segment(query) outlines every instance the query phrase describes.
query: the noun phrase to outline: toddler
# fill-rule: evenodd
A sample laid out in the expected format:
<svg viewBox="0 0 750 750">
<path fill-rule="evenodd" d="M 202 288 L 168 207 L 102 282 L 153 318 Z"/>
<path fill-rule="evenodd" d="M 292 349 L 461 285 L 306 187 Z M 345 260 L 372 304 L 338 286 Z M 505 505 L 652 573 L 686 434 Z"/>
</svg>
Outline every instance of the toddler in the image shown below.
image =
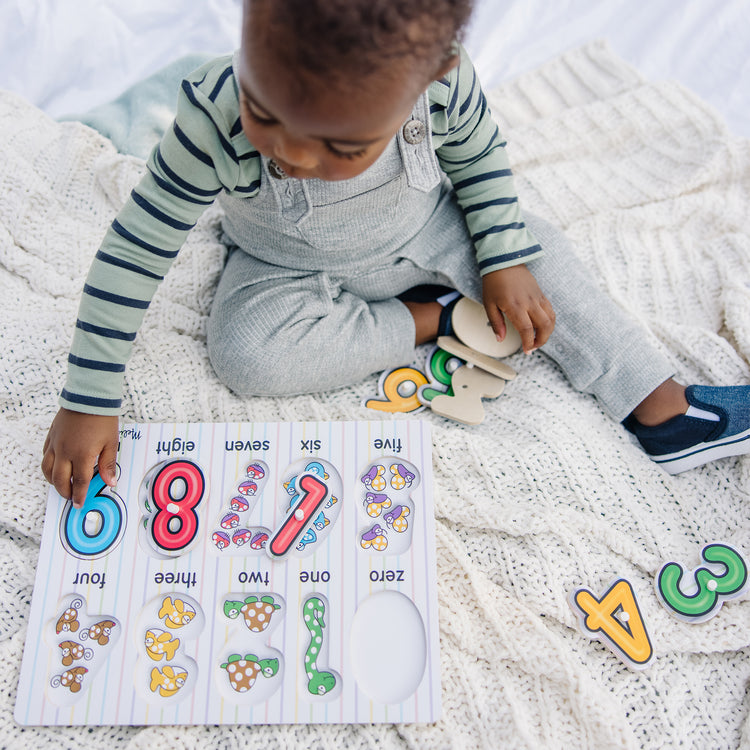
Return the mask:
<svg viewBox="0 0 750 750">
<path fill-rule="evenodd" d="M 148 159 L 148 170 L 108 230 L 85 282 L 61 403 L 44 445 L 43 472 L 62 495 L 80 506 L 96 465 L 105 481 L 113 484 L 123 375 L 136 333 L 154 292 L 201 213 L 217 198 L 222 204 L 224 238 L 230 250 L 209 318 L 208 345 L 212 365 L 223 382 L 240 395 L 278 395 L 317 391 L 355 382 L 374 372 L 411 361 L 415 346 L 450 330 L 450 307 L 441 304 L 445 287 L 482 302 L 499 340 L 506 334 L 505 316 L 519 331 L 525 353 L 539 349 L 555 359 L 576 388 L 595 395 L 610 414 L 633 432 L 651 457 L 673 474 L 717 458 L 750 451 L 750 386 L 686 388 L 673 380 L 670 364 L 646 342 L 641 330 L 596 288 L 556 228 L 520 209 L 503 143 L 469 58 L 457 41 L 470 13 L 469 0 L 245 0 L 241 47 L 237 54 L 207 63 L 181 83 L 175 121 Z"/>
</svg>

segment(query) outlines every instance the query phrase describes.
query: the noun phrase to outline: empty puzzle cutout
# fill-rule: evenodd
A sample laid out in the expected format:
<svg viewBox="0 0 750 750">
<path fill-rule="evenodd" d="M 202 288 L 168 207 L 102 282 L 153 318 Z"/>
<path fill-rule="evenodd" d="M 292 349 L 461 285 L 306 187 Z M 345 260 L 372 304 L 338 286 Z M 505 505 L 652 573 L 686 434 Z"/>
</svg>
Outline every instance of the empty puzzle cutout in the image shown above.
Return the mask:
<svg viewBox="0 0 750 750">
<path fill-rule="evenodd" d="M 284 659 L 282 653 L 268 645 L 268 639 L 285 616 L 286 604 L 283 597 L 275 593 L 255 594 L 229 593 L 222 598 L 222 614 L 226 621 L 231 621 L 232 634 L 220 658 L 216 672 L 216 684 L 223 697 L 231 702 L 246 705 L 253 705 L 267 700 L 282 684 L 284 672 Z"/>
<path fill-rule="evenodd" d="M 358 531 L 358 542 L 361 549 L 373 552 L 388 554 L 400 554 L 406 551 L 411 544 L 414 518 L 414 504 L 411 494 L 418 486 L 420 482 L 419 473 L 414 465 L 398 457 L 386 456 L 369 464 L 360 477 L 360 517 L 366 519 L 366 526 Z M 374 524 L 371 519 L 378 519 Z"/>
<path fill-rule="evenodd" d="M 45 631 L 45 639 L 52 647 L 49 670 L 47 695 L 52 702 L 59 706 L 71 705 L 81 698 L 88 690 L 97 673 L 110 656 L 120 633 L 120 624 L 115 618 L 107 615 L 88 616 L 85 597 L 70 594 L 60 602 L 57 616 L 48 622 Z"/>
<path fill-rule="evenodd" d="M 270 536 L 270 530 L 264 526 L 254 525 L 251 521 L 260 498 L 268 481 L 269 471 L 267 464 L 259 460 L 251 460 L 237 484 L 234 492 L 221 512 L 211 538 L 215 549 L 219 550 L 222 555 L 241 555 L 246 556 L 263 553 Z"/>
<path fill-rule="evenodd" d="M 183 593 L 176 592 L 155 597 L 142 609 L 133 632 L 137 655 L 134 676 L 136 692 L 149 703 L 163 705 L 183 700 L 194 688 L 198 674 L 198 668 L 194 659 L 187 655 L 186 642 L 195 640 L 203 629 L 205 620 L 201 607 L 193 598 Z"/>
<path fill-rule="evenodd" d="M 427 659 L 427 639 L 423 620 L 418 610 L 410 599 L 399 591 L 385 590 L 367 596 L 359 603 L 352 622 L 349 642 L 352 672 L 359 688 L 372 700 L 387 704 L 394 704 L 406 699 L 416 691 L 423 678 Z"/>
</svg>

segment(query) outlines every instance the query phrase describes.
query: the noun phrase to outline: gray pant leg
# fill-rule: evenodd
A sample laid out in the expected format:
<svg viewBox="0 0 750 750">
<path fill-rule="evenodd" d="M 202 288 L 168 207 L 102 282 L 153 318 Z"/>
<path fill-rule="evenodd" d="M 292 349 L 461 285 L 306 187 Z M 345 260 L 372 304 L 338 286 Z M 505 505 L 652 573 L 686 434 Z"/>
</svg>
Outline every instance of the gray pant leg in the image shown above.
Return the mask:
<svg viewBox="0 0 750 750">
<path fill-rule="evenodd" d="M 332 284 L 327 274 L 296 272 L 272 267 L 257 260 L 240 250 L 233 250 L 230 255 L 218 286 L 208 325 L 208 352 L 218 378 L 239 395 L 290 395 L 327 390 L 360 381 L 374 372 L 409 362 L 414 354 L 414 322 L 406 307 L 396 299 L 369 302 Z"/>
<path fill-rule="evenodd" d="M 614 419 L 621 421 L 656 387 L 673 375 L 673 368 L 665 357 L 648 342 L 641 327 L 618 306 L 596 285 L 584 266 L 572 251 L 565 235 L 552 225 L 528 213 L 524 221 L 544 249 L 545 255 L 527 264 L 556 313 L 556 326 L 550 340 L 540 349 L 559 365 L 573 386 L 580 391 L 593 394 Z"/>
</svg>

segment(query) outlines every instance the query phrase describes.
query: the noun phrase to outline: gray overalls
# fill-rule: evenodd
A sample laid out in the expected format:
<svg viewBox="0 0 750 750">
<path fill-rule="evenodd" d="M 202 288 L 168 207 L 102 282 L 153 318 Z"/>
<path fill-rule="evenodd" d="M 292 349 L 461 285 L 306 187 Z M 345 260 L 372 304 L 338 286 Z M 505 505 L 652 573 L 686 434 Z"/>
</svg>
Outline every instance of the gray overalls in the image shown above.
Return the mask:
<svg viewBox="0 0 750 750">
<path fill-rule="evenodd" d="M 244 199 L 223 195 L 225 241 L 231 248 L 210 315 L 208 334 L 209 355 L 218 376 L 240 395 L 285 395 L 321 391 L 357 382 L 373 373 L 413 361 L 415 328 L 410 312 L 395 296 L 419 284 L 443 284 L 481 301 L 481 284 L 473 247 L 462 214 L 432 147 L 427 94 L 419 98 L 410 117 L 426 125 L 421 139 L 407 128 L 398 133 L 377 161 L 358 177 L 338 182 L 274 178 L 264 158 L 259 195 Z M 535 216 L 525 215 L 527 225 L 546 253 L 528 265 L 558 315 L 556 329 L 543 350 L 558 362 L 576 388 L 596 395 L 614 418 L 621 420 L 650 392 L 673 373 L 670 364 L 647 344 L 642 331 L 592 283 L 560 232 Z"/>
</svg>

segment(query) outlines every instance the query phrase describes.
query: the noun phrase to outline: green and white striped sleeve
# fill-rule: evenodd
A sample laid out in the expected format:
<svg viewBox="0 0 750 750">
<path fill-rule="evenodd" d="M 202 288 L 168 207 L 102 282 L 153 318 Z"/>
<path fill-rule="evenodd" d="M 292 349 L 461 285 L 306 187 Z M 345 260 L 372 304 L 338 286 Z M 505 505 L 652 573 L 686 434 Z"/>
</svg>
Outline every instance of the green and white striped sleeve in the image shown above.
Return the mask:
<svg viewBox="0 0 750 750">
<path fill-rule="evenodd" d="M 476 249 L 481 275 L 497 270 L 529 261 L 542 254 L 542 249 L 524 224 L 503 139 L 491 115 L 475 70 L 465 51 L 461 47 L 459 65 L 444 78 L 431 84 L 429 91 L 433 140 L 440 165 L 451 180 Z"/>
<path fill-rule="evenodd" d="M 241 161 L 233 142 L 239 120 L 227 121 L 221 110 L 221 97 L 237 99 L 230 58 L 224 58 L 201 68 L 182 83 L 175 120 L 149 158 L 146 173 L 110 226 L 92 263 L 84 287 L 69 358 L 66 382 L 59 403 L 72 410 L 96 414 L 120 414 L 125 369 L 138 330 L 156 289 L 173 262 L 186 237 L 201 215 L 224 187 L 238 188 Z"/>
</svg>

